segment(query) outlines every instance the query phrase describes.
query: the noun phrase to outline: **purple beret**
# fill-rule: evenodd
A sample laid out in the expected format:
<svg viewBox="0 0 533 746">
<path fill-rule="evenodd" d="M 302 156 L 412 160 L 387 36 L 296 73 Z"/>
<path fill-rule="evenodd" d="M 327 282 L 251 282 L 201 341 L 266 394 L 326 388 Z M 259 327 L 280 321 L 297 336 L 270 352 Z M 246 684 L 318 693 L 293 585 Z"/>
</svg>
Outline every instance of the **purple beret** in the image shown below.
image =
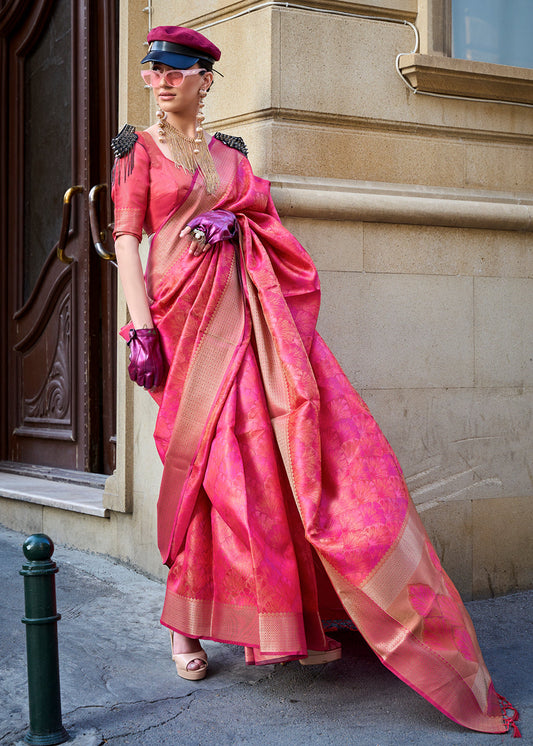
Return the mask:
<svg viewBox="0 0 533 746">
<path fill-rule="evenodd" d="M 154 28 L 148 33 L 147 40 L 150 45 L 148 53 L 141 62 L 159 62 L 178 69 L 188 69 L 202 58 L 214 63 L 220 59 L 221 53 L 217 46 L 200 33 L 192 29 L 176 26 L 160 26 Z"/>
</svg>

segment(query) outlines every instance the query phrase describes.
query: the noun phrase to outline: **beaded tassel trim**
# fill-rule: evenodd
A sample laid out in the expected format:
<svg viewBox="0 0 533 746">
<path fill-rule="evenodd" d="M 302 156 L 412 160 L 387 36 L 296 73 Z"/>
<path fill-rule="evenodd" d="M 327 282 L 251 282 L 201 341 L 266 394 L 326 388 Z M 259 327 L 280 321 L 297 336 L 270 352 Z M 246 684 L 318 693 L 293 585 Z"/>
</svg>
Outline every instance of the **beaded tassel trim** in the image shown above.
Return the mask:
<svg viewBox="0 0 533 746">
<path fill-rule="evenodd" d="M 134 147 L 138 137 L 133 125 L 126 124 L 120 131 L 111 141 L 111 146 L 115 159 L 111 175 L 112 185 L 116 180 L 118 184 L 126 180 L 133 170 L 134 166 Z"/>
</svg>

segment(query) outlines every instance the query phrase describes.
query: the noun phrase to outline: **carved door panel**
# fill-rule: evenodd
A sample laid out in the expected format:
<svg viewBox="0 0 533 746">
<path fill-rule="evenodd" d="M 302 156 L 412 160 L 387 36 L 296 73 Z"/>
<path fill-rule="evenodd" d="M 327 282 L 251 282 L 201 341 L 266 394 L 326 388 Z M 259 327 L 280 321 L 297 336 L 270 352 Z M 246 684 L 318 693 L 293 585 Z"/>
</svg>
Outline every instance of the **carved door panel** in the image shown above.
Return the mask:
<svg viewBox="0 0 533 746">
<path fill-rule="evenodd" d="M 109 140 L 116 129 L 115 0 L 0 0 L 1 92 L 0 134 L 3 146 L 1 247 L 2 257 L 2 356 L 1 365 L 2 429 L 1 456 L 3 460 L 109 474 L 114 464 L 114 425 L 115 269 L 97 257 L 91 244 L 87 201 L 91 185 L 107 181 L 110 168 Z M 62 231 L 65 242 L 62 262 L 57 255 L 57 243 Z M 63 205 L 66 192 L 72 205 Z M 70 215 L 70 226 L 62 220 Z"/>
</svg>

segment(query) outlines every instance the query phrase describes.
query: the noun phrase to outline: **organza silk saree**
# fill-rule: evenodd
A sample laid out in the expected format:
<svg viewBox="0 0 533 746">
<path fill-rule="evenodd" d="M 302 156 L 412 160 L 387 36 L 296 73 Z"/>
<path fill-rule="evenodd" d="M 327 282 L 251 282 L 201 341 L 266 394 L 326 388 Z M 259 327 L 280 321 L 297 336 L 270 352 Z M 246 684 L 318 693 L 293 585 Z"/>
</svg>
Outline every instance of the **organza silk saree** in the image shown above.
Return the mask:
<svg viewBox="0 0 533 746">
<path fill-rule="evenodd" d="M 128 233 L 128 210 L 147 210 L 141 200 L 158 200 L 156 209 L 165 216 L 153 234 L 146 275 L 153 319 L 160 332 L 170 370 L 164 387 L 151 393 L 160 407 L 154 437 L 164 466 L 158 506 L 158 543 L 169 571 L 162 623 L 187 635 L 244 645 L 247 663 L 268 663 L 305 657 L 308 650 L 325 650 L 338 644 L 324 635 L 322 620 L 350 618 L 384 665 L 449 717 L 470 729 L 497 734 L 514 727 L 517 713 L 494 689 L 469 617 L 454 586 L 442 568 L 410 498 L 396 457 L 367 408 L 316 331 L 320 294 L 316 269 L 305 251 L 279 221 L 265 181 L 254 176 L 244 155 L 213 138 L 209 145 L 221 180 L 217 194 L 207 195 L 198 172 L 193 178 L 166 160 L 146 132 L 136 144 L 135 166 L 122 187 L 115 185 L 116 215 L 120 230 Z M 189 254 L 190 239 L 178 235 L 190 218 L 217 207 L 236 214 L 240 232 L 239 247 L 227 241 L 197 258 Z M 174 178 L 179 188 L 165 187 L 158 196 L 158 183 Z"/>
</svg>

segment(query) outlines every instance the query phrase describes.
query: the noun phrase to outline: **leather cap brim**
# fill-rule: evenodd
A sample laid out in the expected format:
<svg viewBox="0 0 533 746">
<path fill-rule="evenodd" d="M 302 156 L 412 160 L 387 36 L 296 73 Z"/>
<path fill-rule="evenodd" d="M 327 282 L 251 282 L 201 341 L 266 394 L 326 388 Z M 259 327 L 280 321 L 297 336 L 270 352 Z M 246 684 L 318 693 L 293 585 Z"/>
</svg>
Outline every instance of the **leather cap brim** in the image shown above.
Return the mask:
<svg viewBox="0 0 533 746">
<path fill-rule="evenodd" d="M 169 66 L 175 69 L 188 69 L 199 61 L 200 57 L 192 57 L 180 54 L 164 51 L 152 50 L 141 60 L 141 64 L 147 62 L 158 62 Z"/>
</svg>

